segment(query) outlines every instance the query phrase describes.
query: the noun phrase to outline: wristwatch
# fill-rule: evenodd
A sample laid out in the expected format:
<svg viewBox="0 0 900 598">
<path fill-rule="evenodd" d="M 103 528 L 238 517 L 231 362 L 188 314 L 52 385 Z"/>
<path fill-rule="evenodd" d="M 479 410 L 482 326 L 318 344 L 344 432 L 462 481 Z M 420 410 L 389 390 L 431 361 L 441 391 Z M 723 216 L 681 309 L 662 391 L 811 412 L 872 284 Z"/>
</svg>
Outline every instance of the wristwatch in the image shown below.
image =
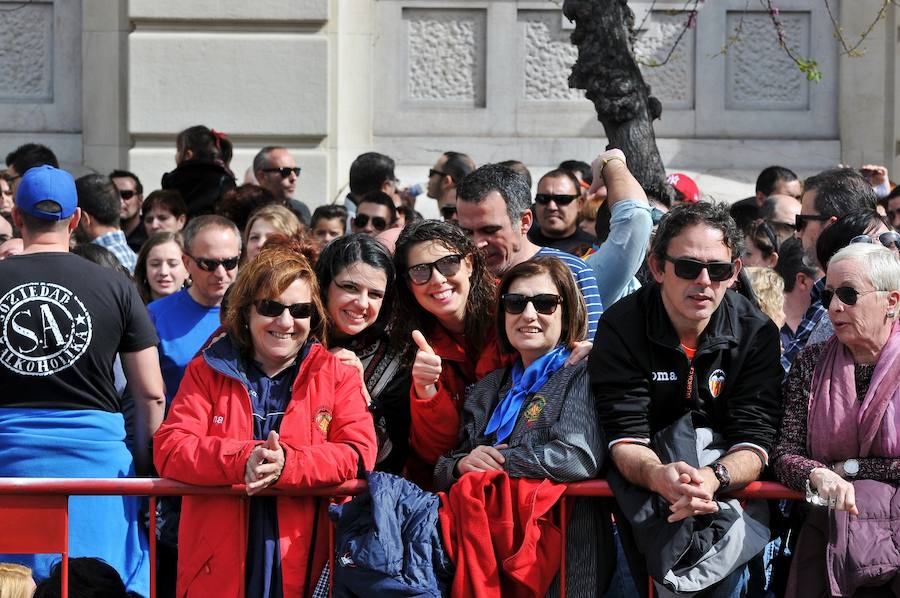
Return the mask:
<svg viewBox="0 0 900 598">
<path fill-rule="evenodd" d="M 842 468 L 845 475 L 850 478 L 853 478 L 857 476 L 860 468 L 859 461 L 856 459 L 851 458 L 844 461 Z"/>
<path fill-rule="evenodd" d="M 730 474 L 727 469 L 722 463 L 717 461 L 712 464 L 712 469 L 714 474 L 720 485 L 719 487 L 719 491 L 726 491 L 729 487 L 731 483 L 731 479 Z"/>
</svg>

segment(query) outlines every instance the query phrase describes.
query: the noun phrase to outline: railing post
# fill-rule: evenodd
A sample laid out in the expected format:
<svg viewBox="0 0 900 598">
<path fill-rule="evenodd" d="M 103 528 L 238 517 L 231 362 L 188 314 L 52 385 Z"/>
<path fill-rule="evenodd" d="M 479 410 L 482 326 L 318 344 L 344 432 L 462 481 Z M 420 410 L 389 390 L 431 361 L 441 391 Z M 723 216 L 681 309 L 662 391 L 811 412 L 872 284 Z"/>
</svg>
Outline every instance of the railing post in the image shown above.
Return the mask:
<svg viewBox="0 0 900 598">
<path fill-rule="evenodd" d="M 559 506 L 559 512 L 561 536 L 561 549 L 559 574 L 560 582 L 560 597 L 565 598 L 566 594 L 566 574 L 567 542 L 568 498 L 564 496 L 560 499 Z"/>
<path fill-rule="evenodd" d="M 66 497 L 65 506 L 63 516 L 66 533 L 63 542 L 64 550 L 62 554 L 61 569 L 61 598 L 68 598 L 69 570 L 69 553 L 68 528 L 69 524 L 68 515 L 68 497 Z"/>
<path fill-rule="evenodd" d="M 150 562 L 150 598 L 156 598 L 156 584 L 157 562 L 156 555 L 157 549 L 156 526 L 156 496 L 150 494 L 148 507 L 149 513 L 149 540 Z"/>
</svg>

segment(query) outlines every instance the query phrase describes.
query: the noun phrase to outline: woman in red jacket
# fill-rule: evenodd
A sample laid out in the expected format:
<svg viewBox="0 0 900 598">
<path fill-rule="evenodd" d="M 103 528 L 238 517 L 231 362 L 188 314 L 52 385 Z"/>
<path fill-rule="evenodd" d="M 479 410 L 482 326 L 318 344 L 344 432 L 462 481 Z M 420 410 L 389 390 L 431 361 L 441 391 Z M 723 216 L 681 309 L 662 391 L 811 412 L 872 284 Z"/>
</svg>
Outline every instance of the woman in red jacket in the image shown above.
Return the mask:
<svg viewBox="0 0 900 598">
<path fill-rule="evenodd" d="M 408 477 L 427 488 L 431 485 L 433 467 L 439 456 L 458 445 L 459 415 L 465 396 L 465 389 L 495 369 L 511 364 L 511 357 L 501 355 L 493 319 L 497 283 L 486 268 L 483 257 L 456 225 L 435 221 L 420 221 L 407 226 L 397 240 L 395 255 L 396 272 L 406 283 L 399 285 L 392 329 L 396 346 L 408 345 L 407 361 L 412 362 L 411 415 L 410 444 L 415 454 L 409 463 Z"/>
<path fill-rule="evenodd" d="M 160 474 L 186 483 L 205 485 L 245 484 L 250 499 L 233 496 L 185 496 L 181 518 L 177 596 L 305 596 L 311 593 L 327 558 L 327 503 L 311 497 L 252 497 L 263 488 L 307 488 L 332 485 L 359 477 L 374 465 L 376 441 L 359 374 L 332 355 L 315 339 L 324 337 L 325 319 L 315 275 L 305 257 L 282 247 L 265 248 L 240 274 L 231 292 L 225 323 L 227 334 L 215 341 L 190 363 L 168 416 L 154 438 L 154 461 Z"/>
</svg>

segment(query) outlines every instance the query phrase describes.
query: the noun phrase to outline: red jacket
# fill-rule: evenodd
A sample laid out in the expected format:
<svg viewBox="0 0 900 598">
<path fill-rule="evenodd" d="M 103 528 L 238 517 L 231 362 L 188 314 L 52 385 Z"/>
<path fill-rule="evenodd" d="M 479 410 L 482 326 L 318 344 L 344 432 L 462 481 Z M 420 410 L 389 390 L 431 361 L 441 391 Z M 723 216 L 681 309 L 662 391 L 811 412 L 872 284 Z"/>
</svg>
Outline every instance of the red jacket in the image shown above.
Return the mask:
<svg viewBox="0 0 900 598">
<path fill-rule="evenodd" d="M 554 523 L 552 509 L 566 489 L 566 485 L 544 480 L 509 478 L 504 470 L 470 473 L 463 475 L 447 494 L 441 493 L 440 523 L 444 546 L 456 567 L 451 595 L 457 598 L 537 598 L 545 595 L 558 571 L 562 546 L 560 528 Z"/>
<path fill-rule="evenodd" d="M 441 455 L 459 445 L 460 414 L 465 398 L 466 387 L 478 381 L 492 371 L 512 364 L 517 357 L 516 353 L 502 356 L 495 329 L 491 327 L 484 347 L 479 354 L 467 354 L 466 349 L 441 326 L 437 325 L 426 338 L 434 351 L 442 360 L 442 369 L 438 383 L 438 392 L 433 398 L 422 400 L 415 392 L 415 387 L 411 385 L 411 421 L 410 442 L 417 455 L 432 468 Z"/>
<path fill-rule="evenodd" d="M 190 484 L 216 486 L 244 483 L 244 468 L 254 445 L 251 401 L 230 339 L 224 337 L 190 362 L 166 420 L 154 436 L 154 461 L 160 475 Z M 275 488 L 305 488 L 332 485 L 357 478 L 361 468 L 372 469 L 377 447 L 372 419 L 367 409 L 358 372 L 340 362 L 320 345 L 314 344 L 301 364 L 280 429 L 280 442 L 285 452 L 285 466 Z M 245 587 L 245 564 L 248 521 L 248 497 L 219 495 L 184 497 L 179 534 L 177 596 L 243 596 Z M 280 497 L 277 504 L 284 596 L 299 596 L 311 591 L 327 559 L 327 503 L 311 497 Z"/>
</svg>

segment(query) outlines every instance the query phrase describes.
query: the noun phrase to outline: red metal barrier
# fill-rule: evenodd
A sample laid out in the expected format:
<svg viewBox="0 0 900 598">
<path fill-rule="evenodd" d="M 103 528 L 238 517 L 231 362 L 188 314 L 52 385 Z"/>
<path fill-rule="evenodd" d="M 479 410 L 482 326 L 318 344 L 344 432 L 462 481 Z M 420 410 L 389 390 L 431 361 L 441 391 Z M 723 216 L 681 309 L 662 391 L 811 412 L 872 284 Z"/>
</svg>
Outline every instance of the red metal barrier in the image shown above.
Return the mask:
<svg viewBox="0 0 900 598">
<path fill-rule="evenodd" d="M 156 497 L 224 494 L 245 495 L 244 486 L 216 487 L 194 486 L 166 479 L 150 478 L 104 479 L 30 478 L 0 478 L 0 528 L 4 529 L 0 542 L 0 552 L 15 553 L 59 553 L 63 554 L 62 575 L 63 598 L 67 596 L 68 544 L 68 495 L 109 495 L 150 496 L 150 513 L 155 513 Z M 565 552 L 569 503 L 574 497 L 613 497 L 607 482 L 602 479 L 569 484 L 559 508 L 559 518 L 563 549 L 560 556 L 560 595 L 565 597 L 566 577 L 566 557 Z M 354 480 L 337 486 L 300 490 L 268 489 L 258 495 L 339 497 L 357 495 L 366 488 L 366 481 Z M 771 500 L 782 499 L 803 499 L 804 495 L 773 482 L 754 482 L 732 494 L 738 498 Z M 156 550 L 155 517 L 150 516 L 151 596 L 155 596 L 155 574 Z M 26 510 L 40 519 L 38 533 L 30 533 L 24 519 Z M 333 527 L 329 527 L 329 566 L 333 573 Z M 39 536 L 43 543 L 39 546 L 34 543 Z M 654 594 L 650 580 L 650 596 Z"/>
</svg>

